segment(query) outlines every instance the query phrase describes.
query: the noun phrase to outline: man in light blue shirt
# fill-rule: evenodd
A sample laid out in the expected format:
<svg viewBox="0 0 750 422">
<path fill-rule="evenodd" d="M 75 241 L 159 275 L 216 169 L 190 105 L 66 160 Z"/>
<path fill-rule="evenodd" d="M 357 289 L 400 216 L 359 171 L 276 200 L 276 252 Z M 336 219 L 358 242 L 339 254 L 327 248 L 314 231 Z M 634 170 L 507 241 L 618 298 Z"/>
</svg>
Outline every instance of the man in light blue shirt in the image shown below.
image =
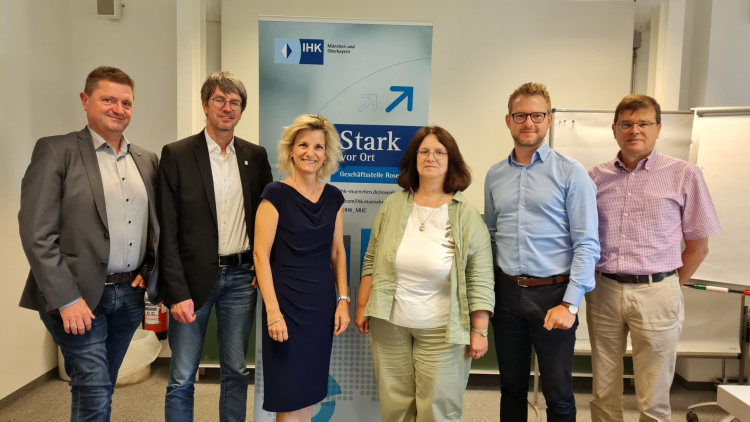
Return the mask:
<svg viewBox="0 0 750 422">
<path fill-rule="evenodd" d="M 491 236 L 495 269 L 496 310 L 492 320 L 501 379 L 501 420 L 510 421 L 527 420 L 527 397 L 532 344 L 538 356 L 548 421 L 575 421 L 576 411 L 572 385 L 572 369 L 578 307 L 585 293 L 594 288 L 594 269 L 600 255 L 595 186 L 580 163 L 553 150 L 543 141 L 552 122 L 550 96 L 543 84 L 527 83 L 518 88 L 510 97 L 506 123 L 514 140 L 514 149 L 508 157 L 495 165 L 488 171 L 485 182 L 485 220 Z"/>
</svg>

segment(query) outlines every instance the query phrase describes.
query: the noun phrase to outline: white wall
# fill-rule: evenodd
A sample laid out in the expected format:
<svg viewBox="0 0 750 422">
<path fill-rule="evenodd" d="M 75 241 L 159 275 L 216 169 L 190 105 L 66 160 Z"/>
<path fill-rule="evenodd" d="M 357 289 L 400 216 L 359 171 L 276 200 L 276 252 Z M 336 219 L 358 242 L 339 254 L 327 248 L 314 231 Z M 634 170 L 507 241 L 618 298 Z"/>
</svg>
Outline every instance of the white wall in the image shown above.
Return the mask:
<svg viewBox="0 0 750 422">
<path fill-rule="evenodd" d="M 750 84 L 747 79 L 750 66 L 750 17 L 750 0 L 714 0 L 711 15 L 711 27 L 710 44 L 708 58 L 708 73 L 706 87 L 706 103 L 702 106 L 750 106 Z"/>
<path fill-rule="evenodd" d="M 57 366 L 55 348 L 37 314 L 17 306 L 29 269 L 18 238 L 17 215 L 19 204 L 21 179 L 29 160 L 34 143 L 40 137 L 80 130 L 87 123 L 78 98 L 88 72 L 100 65 L 118 66 L 134 79 L 136 84 L 135 103 L 132 122 L 125 135 L 137 145 L 159 152 L 163 144 L 176 140 L 176 53 L 175 0 L 128 0 L 121 22 L 96 18 L 96 0 L 57 1 L 53 0 L 0 0 L 0 108 L 3 117 L 0 129 L 0 239 L 0 266 L 3 270 L 3 280 L 0 284 L 0 399 Z"/>
<path fill-rule="evenodd" d="M 466 160 L 472 168 L 475 182 L 466 193 L 470 201 L 481 208 L 483 197 L 482 187 L 484 176 L 489 167 L 507 155 L 512 148 L 512 140 L 504 123 L 508 96 L 517 86 L 530 81 L 546 83 L 551 94 L 554 108 L 613 108 L 630 89 L 634 5 L 630 2 L 565 2 L 556 0 L 435 2 L 431 0 L 363 2 L 336 0 L 323 2 L 223 0 L 222 5 L 222 68 L 233 72 L 245 82 L 249 96 L 248 107 L 237 129 L 238 135 L 254 142 L 258 139 L 258 15 L 273 15 L 371 19 L 378 20 L 425 21 L 434 23 L 430 108 L 430 123 L 442 125 L 456 137 Z"/>
<path fill-rule="evenodd" d="M 641 46 L 637 51 L 638 56 L 637 58 L 635 70 L 635 88 L 634 93 L 639 94 L 647 94 L 648 86 L 648 76 L 651 41 L 651 30 L 641 31 Z"/>
</svg>

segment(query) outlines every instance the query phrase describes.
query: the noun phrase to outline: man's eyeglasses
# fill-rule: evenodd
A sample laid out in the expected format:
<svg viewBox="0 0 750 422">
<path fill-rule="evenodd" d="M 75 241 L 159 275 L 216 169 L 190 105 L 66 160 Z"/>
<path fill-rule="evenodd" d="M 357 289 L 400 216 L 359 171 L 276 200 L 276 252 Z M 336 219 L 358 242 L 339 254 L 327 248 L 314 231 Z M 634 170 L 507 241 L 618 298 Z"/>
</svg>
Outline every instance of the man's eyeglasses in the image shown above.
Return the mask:
<svg viewBox="0 0 750 422">
<path fill-rule="evenodd" d="M 656 124 L 655 122 L 645 121 L 641 121 L 637 122 L 637 123 L 625 120 L 620 122 L 616 123 L 616 126 L 620 128 L 623 131 L 628 131 L 632 129 L 635 124 L 642 130 L 647 130 L 651 126 Z"/>
<path fill-rule="evenodd" d="M 528 117 L 530 116 L 533 123 L 542 123 L 548 114 L 549 113 L 545 113 L 538 112 L 534 113 L 515 113 L 511 114 L 513 121 L 517 124 L 521 124 L 525 123 Z"/>
<path fill-rule="evenodd" d="M 423 159 L 427 159 L 431 153 L 432 153 L 436 160 L 441 160 L 445 158 L 449 153 L 445 151 L 441 150 L 436 150 L 432 151 L 425 149 L 419 149 L 418 152 L 419 157 Z"/>
<path fill-rule="evenodd" d="M 221 109 L 224 107 L 227 101 L 223 98 L 221 97 L 216 97 L 210 100 L 212 101 L 212 102 L 215 107 Z M 229 101 L 230 106 L 232 110 L 236 111 L 240 111 L 242 106 L 242 105 L 241 101 L 233 100 L 235 101 Z"/>
</svg>

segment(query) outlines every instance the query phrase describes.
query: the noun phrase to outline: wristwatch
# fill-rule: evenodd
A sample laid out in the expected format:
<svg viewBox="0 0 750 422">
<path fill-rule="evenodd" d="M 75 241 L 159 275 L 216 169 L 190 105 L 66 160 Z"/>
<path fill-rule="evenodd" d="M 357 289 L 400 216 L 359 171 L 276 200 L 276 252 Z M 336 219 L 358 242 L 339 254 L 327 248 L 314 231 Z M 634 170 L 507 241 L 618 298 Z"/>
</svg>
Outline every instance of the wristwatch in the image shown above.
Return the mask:
<svg viewBox="0 0 750 422">
<path fill-rule="evenodd" d="M 567 308 L 569 312 L 573 315 L 577 315 L 577 314 L 579 310 L 579 306 L 571 304 L 566 302 L 562 302 L 562 305 Z"/>
<path fill-rule="evenodd" d="M 477 329 L 473 327 L 472 326 L 471 331 L 479 334 L 484 337 L 487 337 L 488 335 L 488 329 L 482 330 Z"/>
<path fill-rule="evenodd" d="M 351 299 L 350 297 L 346 295 L 342 295 L 337 297 L 337 302 L 341 302 L 339 301 L 344 300 L 348 303 L 350 303 Z"/>
</svg>

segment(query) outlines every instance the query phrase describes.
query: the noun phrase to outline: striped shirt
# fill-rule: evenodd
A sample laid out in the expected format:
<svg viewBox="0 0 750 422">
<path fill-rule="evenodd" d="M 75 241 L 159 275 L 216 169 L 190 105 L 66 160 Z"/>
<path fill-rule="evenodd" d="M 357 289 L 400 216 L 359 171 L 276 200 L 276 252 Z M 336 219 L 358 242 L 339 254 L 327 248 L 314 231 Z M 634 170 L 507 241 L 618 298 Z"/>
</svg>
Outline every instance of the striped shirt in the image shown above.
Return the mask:
<svg viewBox="0 0 750 422">
<path fill-rule="evenodd" d="M 595 269 L 600 272 L 639 275 L 644 275 L 675 270 L 683 265 L 681 258 L 681 241 L 701 239 L 722 233 L 722 228 L 700 169 L 694 164 L 658 153 L 654 150 L 647 158 L 640 161 L 635 170 L 630 170 L 622 163 L 618 152 L 618 158 L 594 167 L 588 173 L 598 187 L 597 200 L 599 219 L 599 237 L 601 245 L 601 257 Z"/>
</svg>

